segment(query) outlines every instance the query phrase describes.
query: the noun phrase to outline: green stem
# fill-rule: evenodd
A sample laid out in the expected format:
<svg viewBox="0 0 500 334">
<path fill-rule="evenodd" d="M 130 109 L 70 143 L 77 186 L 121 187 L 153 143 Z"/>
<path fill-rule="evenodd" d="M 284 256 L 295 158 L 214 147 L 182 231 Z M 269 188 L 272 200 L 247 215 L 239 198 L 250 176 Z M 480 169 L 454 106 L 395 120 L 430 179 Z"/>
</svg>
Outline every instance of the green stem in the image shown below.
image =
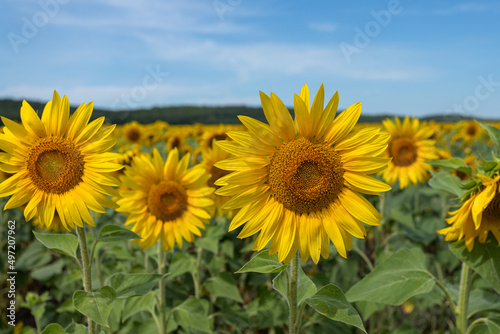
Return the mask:
<svg viewBox="0 0 500 334">
<path fill-rule="evenodd" d="M 452 299 L 449 293 L 442 283 L 439 280 L 435 279 L 435 282 L 440 289 L 444 292 L 447 299 L 453 312 L 456 314 L 457 312 L 457 308 Z"/>
<path fill-rule="evenodd" d="M 82 278 L 84 290 L 87 292 L 92 292 L 91 275 L 91 263 L 89 257 L 88 249 L 87 244 L 85 226 L 86 228 L 85 222 L 83 227 L 77 226 L 76 232 L 79 239 L 80 249 L 82 260 Z M 89 334 L 94 334 L 95 332 L 94 322 L 88 317 L 88 324 Z"/>
<path fill-rule="evenodd" d="M 199 299 L 201 295 L 201 264 L 203 248 L 199 247 L 198 246 L 197 251 L 196 270 L 192 275 L 194 284 L 195 294 L 195 298 Z"/>
<path fill-rule="evenodd" d="M 297 296 L 298 292 L 298 269 L 299 265 L 298 260 L 298 252 L 296 253 L 291 263 L 290 283 L 289 296 L 289 311 L 290 315 L 289 322 L 289 334 L 298 334 L 298 300 Z"/>
<path fill-rule="evenodd" d="M 159 305 L 158 305 L 160 316 L 160 334 L 166 333 L 166 329 L 165 306 L 165 285 L 164 278 L 159 279 Z M 165 274 L 165 252 L 163 251 L 161 243 L 158 243 L 158 274 L 163 275 Z"/>
<path fill-rule="evenodd" d="M 353 250 L 354 251 L 364 260 L 368 267 L 370 271 L 370 272 L 374 270 L 374 267 L 370 260 L 366 255 L 366 254 L 359 249 L 360 248 L 354 247 Z"/>
<path fill-rule="evenodd" d="M 470 334 L 472 331 L 473 327 L 481 323 L 488 325 L 488 318 L 479 318 L 475 320 L 470 324 L 470 325 L 467 331 L 467 334 Z"/>
<path fill-rule="evenodd" d="M 457 330 L 457 334 L 465 334 L 467 329 L 467 309 L 470 289 L 471 287 L 470 270 L 467 264 L 463 261 L 462 269 L 459 294 L 458 307 L 456 315 L 457 317 L 456 324 Z"/>
</svg>

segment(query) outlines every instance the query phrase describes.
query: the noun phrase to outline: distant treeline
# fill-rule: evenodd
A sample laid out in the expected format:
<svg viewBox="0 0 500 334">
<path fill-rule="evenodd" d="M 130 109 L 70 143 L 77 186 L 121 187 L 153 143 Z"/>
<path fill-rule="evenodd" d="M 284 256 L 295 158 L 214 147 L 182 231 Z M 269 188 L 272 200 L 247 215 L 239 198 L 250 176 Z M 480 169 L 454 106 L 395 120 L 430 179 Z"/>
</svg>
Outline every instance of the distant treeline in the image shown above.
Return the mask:
<svg viewBox="0 0 500 334">
<path fill-rule="evenodd" d="M 167 106 L 165 107 L 155 107 L 146 109 L 126 110 L 118 110 L 114 111 L 102 109 L 94 109 L 92 119 L 104 116 L 107 123 L 118 124 L 122 124 L 134 121 L 144 124 L 153 123 L 158 120 L 165 121 L 172 125 L 202 123 L 203 124 L 241 124 L 237 117 L 239 115 L 245 115 L 266 122 L 262 108 L 241 106 L 215 106 L 211 107 L 199 106 Z M 8 99 L 0 99 L 0 115 L 10 119 L 20 121 L 20 109 L 23 101 Z M 448 114 L 422 118 L 420 120 L 434 120 L 438 122 L 456 122 L 467 118 L 457 115 L 451 115 Z M 387 118 L 394 117 L 390 115 L 384 115 L 372 116 L 362 115 L 360 119 L 361 123 L 378 123 Z M 41 115 L 45 104 L 38 102 L 30 102 L 30 106 Z M 70 111 L 73 112 L 77 108 L 73 106 Z M 293 110 L 290 110 L 293 115 Z"/>
</svg>

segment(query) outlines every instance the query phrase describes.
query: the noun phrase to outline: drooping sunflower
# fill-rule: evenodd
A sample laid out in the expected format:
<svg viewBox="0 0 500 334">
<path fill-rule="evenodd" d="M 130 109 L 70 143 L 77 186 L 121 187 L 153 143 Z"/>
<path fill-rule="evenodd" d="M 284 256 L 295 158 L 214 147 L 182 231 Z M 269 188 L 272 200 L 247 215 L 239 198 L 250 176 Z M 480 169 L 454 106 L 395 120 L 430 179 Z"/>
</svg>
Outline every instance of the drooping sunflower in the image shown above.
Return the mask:
<svg viewBox="0 0 500 334">
<path fill-rule="evenodd" d="M 321 254 L 325 259 L 329 256 L 331 240 L 341 255 L 346 258 L 346 249 L 352 249 L 352 236 L 364 238 L 366 231 L 362 222 L 377 226 L 382 218 L 375 208 L 359 193 L 376 194 L 390 190 L 389 186 L 369 175 L 385 169 L 390 159 L 380 156 L 386 148 L 389 135 L 376 128 L 367 128 L 357 131 L 352 131 L 361 113 L 361 103 L 354 104 L 335 117 L 338 104 L 338 92 L 334 95 L 324 109 L 324 87 L 321 85 L 311 105 L 308 86 L 304 85 L 299 95 L 294 97 L 295 123 L 283 102 L 272 92 L 270 97 L 260 91 L 263 109 L 269 125 L 245 116 L 238 117 L 249 131 L 228 131 L 228 136 L 234 141 L 217 141 L 218 146 L 235 156 L 217 163 L 216 167 L 233 172 L 215 182 L 222 187 L 215 192 L 220 195 L 233 197 L 222 207 L 226 209 L 240 209 L 231 222 L 230 231 L 246 224 L 237 237 L 244 238 L 260 232 L 253 246 L 253 250 L 262 250 L 270 241 L 270 254 L 278 253 L 279 261 L 290 262 L 299 249 L 304 263 L 310 256 L 316 264 Z"/>
<path fill-rule="evenodd" d="M 120 179 L 129 189 L 120 190 L 120 198 L 117 202 L 121 207 L 116 211 L 129 213 L 125 225 L 133 225 L 132 230 L 143 238 L 135 241 L 143 248 L 149 248 L 161 238 L 161 246 L 166 252 L 174 247 L 176 243 L 182 249 L 183 239 L 189 242 L 194 242 L 194 235 L 201 236 L 201 230 L 211 217 L 209 212 L 214 200 L 209 198 L 215 188 L 207 187 L 206 183 L 210 176 L 200 164 L 188 169 L 189 159 L 189 154 L 184 155 L 180 161 L 177 149 L 175 147 L 169 154 L 167 160 L 163 161 L 158 151 L 154 148 L 151 155 L 142 155 L 134 158 L 130 167 L 126 167 L 124 175 Z"/>
<path fill-rule="evenodd" d="M 490 177 L 481 174 L 477 174 L 481 184 L 477 188 L 478 190 L 471 193 L 469 198 L 463 202 L 459 209 L 449 213 L 454 216 L 447 219 L 447 223 L 452 225 L 437 232 L 446 236 L 444 240 L 448 241 L 465 239 L 465 244 L 468 250 L 472 251 L 476 237 L 480 243 L 484 243 L 490 230 L 500 244 L 500 173 L 496 171 L 496 174 Z"/>
<path fill-rule="evenodd" d="M 429 139 L 433 135 L 433 130 L 424 123 L 420 123 L 418 119 L 414 118 L 410 119 L 407 115 L 402 123 L 397 116 L 394 122 L 389 119 L 384 120 L 383 124 L 386 130 L 392 136 L 384 156 L 393 158 L 388 167 L 381 173 L 384 180 L 390 184 L 393 184 L 399 181 L 400 189 L 407 188 L 411 183 L 415 185 L 428 179 L 429 172 L 433 168 L 424 161 L 434 160 L 439 158 L 435 140 Z"/>
<path fill-rule="evenodd" d="M 104 207 L 113 208 L 118 206 L 107 196 L 114 196 L 118 193 L 111 186 L 118 186 L 120 182 L 111 176 L 112 172 L 121 169 L 122 165 L 111 162 L 119 155 L 107 151 L 114 145 L 115 139 L 110 137 L 115 125 L 102 128 L 104 116 L 89 123 L 94 103 L 82 104 L 71 117 L 69 103 L 66 95 L 61 98 L 54 90 L 53 99 L 46 104 L 41 119 L 27 102 L 23 101 L 21 109 L 22 125 L 3 117 L 2 120 L 5 125 L 4 134 L 0 134 L 0 148 L 7 153 L 0 153 L 0 170 L 15 174 L 0 184 L 0 197 L 12 195 L 4 209 L 16 208 L 26 204 L 24 214 L 27 222 L 37 216 L 41 229 L 50 227 L 56 213 L 65 229 L 83 226 L 83 222 L 95 226 L 88 209 L 105 214 Z"/>
</svg>

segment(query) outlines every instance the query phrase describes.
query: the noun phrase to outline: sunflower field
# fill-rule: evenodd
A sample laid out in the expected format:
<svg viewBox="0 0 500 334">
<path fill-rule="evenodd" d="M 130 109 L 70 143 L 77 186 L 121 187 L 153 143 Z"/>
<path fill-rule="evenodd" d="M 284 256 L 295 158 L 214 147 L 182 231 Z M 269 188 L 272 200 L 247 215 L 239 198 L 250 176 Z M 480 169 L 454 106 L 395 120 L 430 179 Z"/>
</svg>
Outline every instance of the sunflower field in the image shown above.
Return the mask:
<svg viewBox="0 0 500 334">
<path fill-rule="evenodd" d="M 104 123 L 104 117 L 90 121 L 94 104 L 84 102 L 71 115 L 68 97 L 55 93 L 43 110 L 35 111 L 25 100 L 20 108 L 21 123 L 2 117 L 0 151 L 1 314 L 1 333 L 47 334 L 74 333 L 421 333 L 500 334 L 500 123 L 469 120 L 456 123 L 423 122 L 413 117 L 389 118 L 380 123 L 359 123 L 361 102 L 338 113 L 339 93 L 326 98 L 322 84 L 314 95 L 305 84 L 295 96 L 292 114 L 277 95 L 259 92 L 266 123 L 241 114 L 238 125 L 217 124 L 170 125 L 162 120 L 148 125 L 134 122 L 119 126 Z"/>
</svg>

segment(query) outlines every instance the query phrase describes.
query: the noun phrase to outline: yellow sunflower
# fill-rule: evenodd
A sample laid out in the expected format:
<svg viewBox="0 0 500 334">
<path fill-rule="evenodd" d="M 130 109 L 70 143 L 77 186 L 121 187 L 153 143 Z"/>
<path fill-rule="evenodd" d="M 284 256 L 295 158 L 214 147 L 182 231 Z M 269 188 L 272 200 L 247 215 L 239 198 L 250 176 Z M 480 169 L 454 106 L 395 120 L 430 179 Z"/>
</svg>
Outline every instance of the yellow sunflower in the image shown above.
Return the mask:
<svg viewBox="0 0 500 334">
<path fill-rule="evenodd" d="M 128 143 L 139 143 L 141 140 L 143 136 L 143 126 L 137 122 L 133 121 L 124 125 L 122 130 L 123 132 L 123 140 Z"/>
<path fill-rule="evenodd" d="M 472 251 L 476 237 L 480 243 L 484 243 L 490 230 L 500 244 L 500 176 L 498 172 L 493 177 L 477 174 L 481 182 L 480 190 L 469 197 L 462 205 L 460 209 L 449 213 L 454 216 L 446 220 L 451 226 L 437 232 L 446 236 L 444 240 L 448 241 L 465 239 L 465 244 L 468 250 Z"/>
<path fill-rule="evenodd" d="M 215 166 L 216 163 L 225 159 L 228 159 L 231 155 L 227 152 L 223 150 L 217 145 L 212 145 L 212 148 L 206 148 L 201 151 L 202 157 L 202 163 L 206 170 L 212 177 L 208 180 L 208 185 L 216 189 L 220 187 L 214 184 L 218 179 L 230 173 L 226 170 L 223 170 Z M 213 194 L 214 206 L 214 214 L 216 218 L 226 214 L 226 217 L 230 219 L 234 216 L 235 210 L 223 210 L 222 207 L 229 198 L 230 197 Z M 217 142 L 217 140 L 213 139 L 213 143 Z"/>
<path fill-rule="evenodd" d="M 114 144 L 115 139 L 109 137 L 115 126 L 108 126 L 101 129 L 105 117 L 99 118 L 89 123 L 93 106 L 92 102 L 88 104 L 83 103 L 70 118 L 70 109 L 67 96 L 61 98 L 55 90 L 53 100 L 48 102 L 44 109 L 41 119 L 27 102 L 23 101 L 21 112 L 22 125 L 2 117 L 2 121 L 5 125 L 4 134 L 0 134 L 0 148 L 7 153 L 0 153 L 0 170 L 15 174 L 0 184 L 0 197 L 13 195 L 6 204 L 4 209 L 16 208 L 26 204 L 24 214 L 27 221 L 38 217 L 40 227 L 44 229 L 50 227 L 56 212 L 61 220 L 62 226 L 66 229 L 83 226 L 83 221 L 95 226 L 89 210 L 105 213 L 103 206 L 116 209 L 116 204 L 108 197 L 117 195 L 116 190 L 111 187 L 119 185 L 118 181 L 111 176 L 111 172 L 121 169 L 122 165 L 110 162 L 119 155 L 107 152 Z"/>
<path fill-rule="evenodd" d="M 439 158 L 435 140 L 428 139 L 433 135 L 433 130 L 424 123 L 420 123 L 418 119 L 414 118 L 410 119 L 407 115 L 402 123 L 398 117 L 395 117 L 395 123 L 388 119 L 382 121 L 386 131 L 390 133 L 391 137 L 388 148 L 384 156 L 393 158 L 386 170 L 381 173 L 384 180 L 390 184 L 393 184 L 399 181 L 400 189 L 407 188 L 411 183 L 415 185 L 428 179 L 430 170 L 433 168 L 425 162 Z"/>
<path fill-rule="evenodd" d="M 214 164 L 220 169 L 234 171 L 214 183 L 222 187 L 215 192 L 220 195 L 233 197 L 222 207 L 226 209 L 240 209 L 231 222 L 230 231 L 245 225 L 238 237 L 245 238 L 260 232 L 253 246 L 253 250 L 262 250 L 270 241 L 270 254 L 278 253 L 279 261 L 290 262 L 299 249 L 304 263 L 310 256 L 316 264 L 321 256 L 328 258 L 331 239 L 339 253 L 346 258 L 346 249 L 352 249 L 352 236 L 364 238 L 366 231 L 362 222 L 372 225 L 378 225 L 381 217 L 377 210 L 359 193 L 376 194 L 390 190 L 389 186 L 369 175 L 385 169 L 390 159 L 378 156 L 386 149 L 389 135 L 375 128 L 352 131 L 361 113 L 361 103 L 355 103 L 335 118 L 338 102 L 337 92 L 324 109 L 324 88 L 321 84 L 311 107 L 308 87 L 304 85 L 300 94 L 294 97 L 295 122 L 281 100 L 272 92 L 270 97 L 260 92 L 263 109 L 269 125 L 245 116 L 238 117 L 249 131 L 228 131 L 228 136 L 234 141 L 218 141 L 217 145 L 235 156 Z"/>
<path fill-rule="evenodd" d="M 485 133 L 482 127 L 476 121 L 472 120 L 473 121 L 463 121 L 457 124 L 456 130 L 456 134 L 453 136 L 452 141 L 454 142 L 462 140 L 464 144 L 470 144 L 479 139 L 481 135 Z"/>
<path fill-rule="evenodd" d="M 173 248 L 176 242 L 181 249 L 184 238 L 188 242 L 194 242 L 194 235 L 201 236 L 200 231 L 211 217 L 209 211 L 214 202 L 209 197 L 215 189 L 206 186 L 206 182 L 210 177 L 200 164 L 188 169 L 190 154 L 184 155 L 179 162 L 178 151 L 174 148 L 169 154 L 166 162 L 163 161 L 158 151 L 153 149 L 152 155 L 142 155 L 134 158 L 130 167 L 126 168 L 121 180 L 130 190 L 120 190 L 120 198 L 117 202 L 121 207 L 116 211 L 129 213 L 125 225 L 133 225 L 132 230 L 143 239 L 134 241 L 144 248 L 148 248 L 155 244 L 161 236 L 162 248 L 167 251 Z"/>
</svg>

